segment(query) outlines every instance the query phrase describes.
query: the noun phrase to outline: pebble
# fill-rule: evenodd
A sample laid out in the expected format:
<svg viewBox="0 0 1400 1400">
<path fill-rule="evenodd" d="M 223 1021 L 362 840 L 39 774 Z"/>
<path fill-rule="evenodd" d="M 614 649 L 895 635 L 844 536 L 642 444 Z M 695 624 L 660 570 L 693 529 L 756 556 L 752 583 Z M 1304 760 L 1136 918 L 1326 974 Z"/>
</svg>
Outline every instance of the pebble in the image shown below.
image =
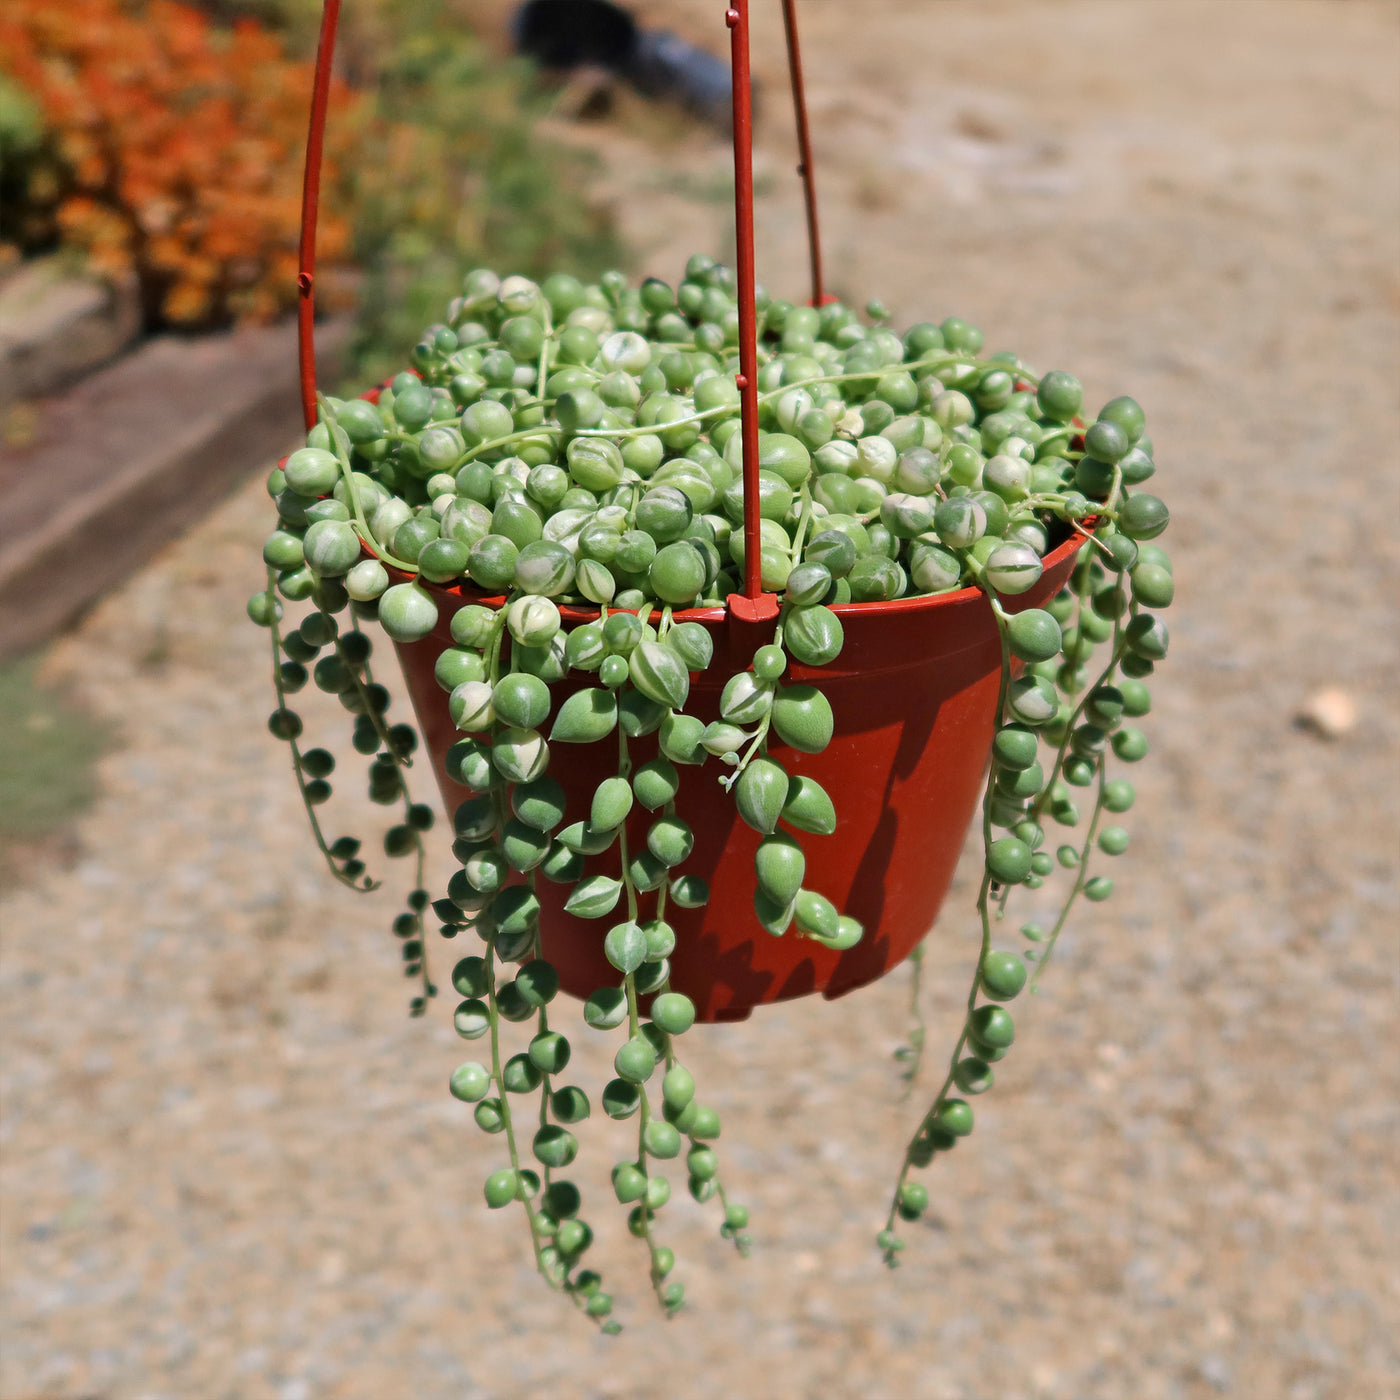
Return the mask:
<svg viewBox="0 0 1400 1400">
<path fill-rule="evenodd" d="M 1359 707 L 1350 693 L 1340 687 L 1329 686 L 1312 694 L 1299 711 L 1297 717 L 1299 723 L 1325 739 L 1334 740 L 1344 737 L 1354 729 L 1359 719 Z"/>
</svg>

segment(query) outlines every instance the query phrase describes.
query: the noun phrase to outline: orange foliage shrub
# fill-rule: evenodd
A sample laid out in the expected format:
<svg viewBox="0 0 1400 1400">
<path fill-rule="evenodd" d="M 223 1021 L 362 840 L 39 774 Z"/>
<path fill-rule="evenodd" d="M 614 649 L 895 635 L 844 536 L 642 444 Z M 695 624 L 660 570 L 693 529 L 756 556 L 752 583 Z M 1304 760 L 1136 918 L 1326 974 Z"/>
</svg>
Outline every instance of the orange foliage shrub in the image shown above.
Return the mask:
<svg viewBox="0 0 1400 1400">
<path fill-rule="evenodd" d="M 149 322 L 186 326 L 267 320 L 295 301 L 302 165 L 312 78 L 311 66 L 284 59 L 280 42 L 248 20 L 220 30 L 195 8 L 165 0 L 134 6 L 118 0 L 5 0 L 0 9 L 0 65 L 33 96 L 48 127 L 46 172 L 36 167 L 28 192 L 46 218 L 28 221 L 30 234 L 47 220 L 66 244 L 82 248 L 96 270 L 115 277 L 137 275 Z M 343 85 L 335 84 L 327 131 L 318 255 L 320 266 L 344 262 L 350 253 L 350 227 L 336 213 L 337 160 L 355 142 L 356 102 Z"/>
</svg>

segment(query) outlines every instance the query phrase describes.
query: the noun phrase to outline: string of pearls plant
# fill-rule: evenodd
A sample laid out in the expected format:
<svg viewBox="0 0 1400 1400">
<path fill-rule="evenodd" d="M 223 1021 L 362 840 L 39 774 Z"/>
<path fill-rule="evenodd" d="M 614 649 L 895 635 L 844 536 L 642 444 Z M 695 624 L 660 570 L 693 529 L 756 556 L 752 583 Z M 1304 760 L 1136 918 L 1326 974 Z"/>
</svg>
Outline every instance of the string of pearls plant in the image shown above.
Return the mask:
<svg viewBox="0 0 1400 1400">
<path fill-rule="evenodd" d="M 279 519 L 264 548 L 268 582 L 249 602 L 250 617 L 269 630 L 278 705 L 268 726 L 289 748 L 316 842 L 336 878 L 360 891 L 375 887 L 355 838 L 328 839 L 320 818 L 337 762 L 326 748 L 305 749 L 290 698 L 310 681 L 353 715 L 352 747 L 368 759 L 370 798 L 400 811 L 382 846 L 418 869 L 394 928 L 420 1016 L 438 991 L 428 965 L 429 912 L 444 940 L 470 931 L 482 945 L 452 968 L 456 1031 L 484 1049 L 451 1073 L 450 1091 L 501 1144 L 483 1190 L 489 1207 L 522 1209 L 540 1274 L 610 1332 L 613 1298 L 585 1262 L 594 1231 L 568 1171 L 593 1108 L 636 1129 L 611 1178 L 662 1307 L 674 1313 L 685 1297 L 661 1233 L 677 1159 L 694 1199 L 718 1201 L 724 1234 L 747 1251 L 748 1210 L 729 1199 L 716 1156 L 719 1116 L 701 1100 L 680 1050 L 696 1009 L 668 980 L 676 935 L 666 911 L 707 901 L 705 880 L 685 869 L 695 841 L 680 796 L 682 769 L 709 765 L 755 831 L 754 920 L 766 932 L 848 949 L 864 931 L 809 882 L 806 846 L 840 830 L 830 794 L 784 769 L 769 740 L 815 754 L 831 740 L 834 716 L 818 685 L 783 683 L 790 661 L 821 668 L 842 651 L 843 625 L 831 606 L 982 588 L 1000 633 L 1002 660 L 996 731 L 982 809 L 981 943 L 961 1035 L 900 1165 L 878 1246 L 893 1265 L 929 1194 L 915 1174 L 973 1129 L 971 1098 L 986 1091 L 1015 1034 L 1007 1003 L 1042 974 L 1077 898 L 1107 900 L 1135 790 L 1113 770 L 1145 756 L 1146 680 L 1166 653 L 1172 565 L 1153 541 L 1169 522 L 1163 502 L 1140 487 L 1155 471 L 1141 408 L 1116 397 L 1085 427 L 1080 382 L 1062 371 L 1037 376 L 1013 354 L 981 355 L 982 334 L 956 318 L 894 334 L 880 305 L 805 307 L 759 296 L 761 579 L 782 601 L 775 636 L 725 685 L 717 722 L 687 713 L 691 677 L 712 665 L 710 634 L 674 613 L 737 593 L 744 561 L 736 310 L 730 270 L 696 255 L 679 287 L 607 274 L 594 286 L 561 275 L 536 283 L 479 269 L 377 401 L 321 399 L 321 422 L 267 482 Z M 451 639 L 435 666 L 461 737 L 447 754 L 448 773 L 471 793 L 451 816 L 457 871 L 437 900 L 423 887 L 424 839 L 434 812 L 409 795 L 417 733 L 388 719 L 389 694 L 372 676 L 369 619 L 400 643 L 426 638 L 449 600 Z M 584 1002 L 585 1026 L 616 1039 L 615 1077 L 594 1092 L 568 1081 L 571 1042 L 552 1014 L 560 978 L 539 952 L 540 881 L 568 886 L 567 911 L 593 921 L 616 978 Z M 617 769 L 576 809 L 549 770 L 551 745 L 613 744 Z M 1040 579 L 1043 555 L 1073 532 L 1083 537 L 1070 584 L 1043 609 L 1002 607 Z M 1012 889 L 1038 891 L 1058 874 L 1065 885 L 1053 915 L 999 938 Z M 644 845 L 629 848 L 627 822 L 637 806 L 650 813 Z M 590 873 L 590 859 L 617 845 L 620 875 Z M 565 627 L 560 604 L 592 605 L 597 619 Z M 466 582 L 489 606 L 433 587 Z M 654 733 L 657 756 L 637 761 L 633 743 Z M 902 1053 L 917 1071 L 922 1031 Z M 638 896 L 655 892 L 655 916 L 643 918 Z M 283 603 L 309 605 L 292 627 Z"/>
</svg>

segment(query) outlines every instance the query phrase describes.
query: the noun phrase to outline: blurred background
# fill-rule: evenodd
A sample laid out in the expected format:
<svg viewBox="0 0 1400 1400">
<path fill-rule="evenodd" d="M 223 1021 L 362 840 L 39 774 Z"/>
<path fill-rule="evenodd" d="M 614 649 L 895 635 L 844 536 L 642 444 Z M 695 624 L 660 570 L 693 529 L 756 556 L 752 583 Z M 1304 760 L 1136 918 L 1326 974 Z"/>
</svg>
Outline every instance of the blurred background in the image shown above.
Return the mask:
<svg viewBox="0 0 1400 1400">
<path fill-rule="evenodd" d="M 968 1142 L 927 1177 L 935 1202 L 894 1274 L 873 1248 L 893 1165 L 918 1110 L 892 1057 L 908 1018 L 908 970 L 843 1000 L 789 1003 L 693 1036 L 696 1078 L 723 1116 L 726 1176 L 753 1213 L 754 1257 L 741 1262 L 688 1200 L 668 1212 L 689 1307 L 669 1325 L 647 1306 L 638 1245 L 605 1207 L 595 1251 L 627 1330 L 604 1339 L 533 1278 L 518 1221 L 478 1204 L 496 1153 L 443 1088 L 460 1055 L 447 1001 L 410 1023 L 392 921 L 402 890 L 354 899 L 318 867 L 282 749 L 266 735 L 265 635 L 245 622 L 270 514 L 261 478 L 297 438 L 293 305 L 302 148 L 318 7 L 312 1 L 5 0 L 0 28 L 0 1400 L 311 1400 L 315 1397 L 735 1396 L 763 1400 L 1383 1399 L 1397 1395 L 1396 1044 L 1400 733 L 1395 603 L 1400 551 L 1400 7 L 1380 0 L 799 0 L 831 289 L 860 303 L 879 295 L 900 325 L 959 314 L 1037 366 L 1079 373 L 1091 405 L 1129 391 L 1148 409 L 1179 585 L 1128 854 L 1112 902 L 1080 910 Z M 723 118 L 724 7 L 716 0 L 635 0 L 622 29 L 528 27 L 505 0 L 346 0 L 322 202 L 323 381 L 357 389 L 394 369 L 470 267 L 678 277 L 690 252 L 732 255 L 732 174 Z M 805 296 L 805 240 L 777 0 L 754 0 L 758 277 L 778 296 Z M 933 1056 L 947 1053 L 976 940 L 969 865 L 927 946 L 924 1004 Z M 603 1199 L 608 1151 L 595 1144 L 582 1184 Z M 602 1069 L 602 1048 L 575 1042 L 587 1075 Z"/>
</svg>

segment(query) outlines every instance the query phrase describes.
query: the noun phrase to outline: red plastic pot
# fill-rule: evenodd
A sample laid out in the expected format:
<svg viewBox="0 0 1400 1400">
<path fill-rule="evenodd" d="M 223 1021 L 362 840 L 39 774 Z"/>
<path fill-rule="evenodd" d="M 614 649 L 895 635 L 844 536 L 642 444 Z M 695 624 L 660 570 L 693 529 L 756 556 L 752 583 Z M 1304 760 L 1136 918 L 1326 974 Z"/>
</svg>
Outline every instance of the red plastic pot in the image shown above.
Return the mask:
<svg viewBox="0 0 1400 1400">
<path fill-rule="evenodd" d="M 708 879 L 712 897 L 703 909 L 666 908 L 678 940 L 671 962 L 671 986 L 693 998 L 702 1021 L 742 1020 L 757 1005 L 817 992 L 832 998 L 875 980 L 903 960 L 928 933 L 940 909 L 978 799 L 993 735 L 1001 658 L 998 634 L 986 598 L 975 588 L 950 594 L 834 608 L 844 624 L 845 645 L 836 663 L 820 669 L 793 665 L 789 679 L 817 682 L 833 708 L 836 729 L 830 747 L 816 756 L 770 744 L 790 773 L 811 775 L 832 795 L 840 824 L 829 838 L 798 833 L 809 858 L 807 883 L 865 926 L 862 942 L 840 954 L 790 932 L 775 939 L 757 925 L 752 906 L 757 833 L 744 824 L 717 779 L 728 771 L 714 759 L 699 767 L 682 767 L 677 809 L 695 830 L 695 850 L 683 870 Z M 449 813 L 470 794 L 444 772 L 446 751 L 459 736 L 433 672 L 440 650 L 452 645 L 447 624 L 456 606 L 483 599 L 469 588 L 438 588 L 440 624 L 430 638 L 397 647 L 416 714 Z M 607 920 L 582 920 L 562 910 L 567 889 L 540 877 L 542 954 L 558 969 L 563 989 L 580 998 L 617 980 L 602 951 Z M 716 648 L 710 671 L 693 676 L 687 712 L 715 720 L 722 686 L 772 634 L 773 623 L 745 623 L 716 608 L 675 614 L 708 626 Z M 551 744 L 549 772 L 570 794 L 566 822 L 586 818 L 596 784 L 617 771 L 614 745 Z M 1079 541 L 1072 538 L 1047 555 L 1044 575 L 1033 589 L 1007 603 L 1012 610 L 1042 605 L 1067 581 Z M 588 873 L 619 874 L 618 847 L 588 861 Z M 642 811 L 629 820 L 629 842 L 635 851 L 643 843 L 648 815 Z M 656 755 L 655 736 L 630 742 L 634 765 Z M 597 617 L 597 610 L 564 608 L 566 626 Z M 642 895 L 643 918 L 651 917 L 655 895 Z M 566 681 L 551 688 L 561 699 L 571 688 Z M 581 676 L 575 688 L 597 682 Z"/>
<path fill-rule="evenodd" d="M 701 910 L 666 909 L 677 934 L 670 984 L 694 999 L 701 1020 L 741 1020 L 754 1006 L 815 992 L 834 997 L 876 979 L 906 957 L 929 930 L 942 904 L 981 786 L 994 728 L 1001 656 L 997 631 L 984 595 L 973 589 L 937 597 L 840 607 L 846 646 L 835 664 L 817 671 L 794 665 L 790 679 L 817 681 L 835 712 L 834 740 L 819 756 L 772 746 L 790 773 L 813 776 L 834 797 L 839 825 L 833 837 L 804 836 L 809 884 L 866 927 L 862 941 L 841 954 L 790 933 L 777 939 L 760 930 L 752 913 L 753 855 L 758 842 L 718 783 L 719 762 L 683 770 L 678 808 L 695 831 L 696 847 L 684 870 L 707 878 L 712 898 Z M 736 277 L 748 561 L 744 593 L 759 599 L 758 419 L 747 0 L 734 0 L 724 15 L 731 32 L 736 200 Z M 307 153 L 299 263 L 299 344 L 303 406 L 308 430 L 316 421 L 313 272 L 321 147 L 339 0 L 325 0 Z M 440 588 L 440 624 L 430 638 L 398 648 L 411 698 L 450 813 L 468 794 L 445 773 L 445 754 L 458 736 L 433 670 L 439 651 L 450 645 L 449 616 L 465 600 L 493 602 L 461 588 Z M 563 912 L 564 888 L 540 879 L 542 953 L 558 968 L 563 989 L 581 998 L 617 980 L 603 953 L 604 921 L 583 921 Z M 708 626 L 715 637 L 712 669 L 693 678 L 688 712 L 714 720 L 722 687 L 772 635 L 773 623 L 751 623 L 718 608 L 677 614 Z M 553 744 L 549 771 L 571 794 L 567 821 L 586 817 L 596 785 L 617 770 L 612 745 L 577 745 Z M 813 278 L 813 305 L 823 303 L 811 167 L 793 13 L 785 2 L 784 12 L 803 160 Z M 1009 603 L 1015 609 L 1038 605 L 1056 593 L 1069 575 L 1077 543 L 1073 538 L 1049 554 L 1038 586 Z M 618 873 L 617 848 L 589 862 L 593 872 Z M 629 822 L 629 843 L 640 847 L 647 818 L 643 812 Z M 655 755 L 656 740 L 634 741 L 634 764 Z M 569 626 L 596 616 L 596 610 L 565 609 Z M 643 917 L 650 917 L 655 896 L 643 896 Z M 569 682 L 552 688 L 562 699 Z"/>
</svg>

